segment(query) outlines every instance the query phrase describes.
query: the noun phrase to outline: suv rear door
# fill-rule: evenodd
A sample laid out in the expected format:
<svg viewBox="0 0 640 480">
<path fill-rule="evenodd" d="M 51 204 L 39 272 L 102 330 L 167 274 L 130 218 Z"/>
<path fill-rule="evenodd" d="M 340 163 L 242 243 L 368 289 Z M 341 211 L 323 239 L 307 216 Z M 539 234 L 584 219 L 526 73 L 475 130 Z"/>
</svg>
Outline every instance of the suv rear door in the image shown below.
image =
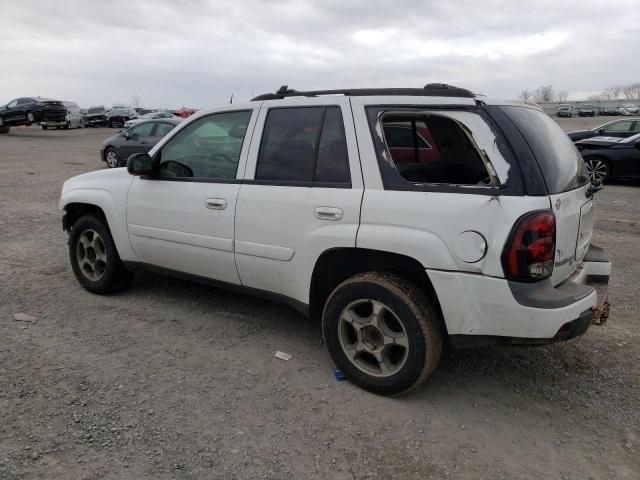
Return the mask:
<svg viewBox="0 0 640 480">
<path fill-rule="evenodd" d="M 355 247 L 363 188 L 356 140 L 349 100 L 342 97 L 309 99 L 283 100 L 263 101 L 250 149 L 245 178 L 241 187 L 237 202 L 235 247 L 238 272 L 243 285 L 284 295 L 308 304 L 309 283 L 316 259 L 327 249 L 339 247 Z"/>
</svg>

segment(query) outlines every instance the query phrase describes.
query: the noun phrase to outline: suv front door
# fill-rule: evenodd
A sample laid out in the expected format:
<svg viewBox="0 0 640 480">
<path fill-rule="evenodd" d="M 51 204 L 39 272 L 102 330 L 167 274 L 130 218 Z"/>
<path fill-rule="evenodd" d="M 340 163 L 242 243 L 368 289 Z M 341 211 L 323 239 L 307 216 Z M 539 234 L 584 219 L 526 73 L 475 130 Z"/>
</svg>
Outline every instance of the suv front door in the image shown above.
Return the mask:
<svg viewBox="0 0 640 480">
<path fill-rule="evenodd" d="M 359 223 L 363 184 L 349 99 L 345 98 L 330 99 L 301 99 L 293 106 L 279 107 L 281 101 L 263 101 L 247 164 L 247 172 L 239 193 L 236 217 L 236 264 L 243 285 L 283 295 L 308 304 L 310 274 L 317 259 L 329 247 L 355 247 L 356 235 Z"/>
<path fill-rule="evenodd" d="M 249 146 L 246 133 L 252 130 L 257 114 L 254 108 L 232 111 L 221 111 L 203 116 L 184 126 L 152 152 L 155 173 L 149 177 L 137 177 L 133 179 L 127 199 L 127 220 L 129 237 L 133 248 L 141 262 L 199 276 L 237 284 L 239 280 L 234 260 L 234 220 L 237 196 Z"/>
</svg>

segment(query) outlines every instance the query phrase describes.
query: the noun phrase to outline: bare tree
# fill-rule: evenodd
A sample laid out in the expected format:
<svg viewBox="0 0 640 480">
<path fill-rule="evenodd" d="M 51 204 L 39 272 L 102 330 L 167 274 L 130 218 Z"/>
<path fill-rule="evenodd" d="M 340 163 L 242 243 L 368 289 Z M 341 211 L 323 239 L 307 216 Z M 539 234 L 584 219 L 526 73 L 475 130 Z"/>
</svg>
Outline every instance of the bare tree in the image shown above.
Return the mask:
<svg viewBox="0 0 640 480">
<path fill-rule="evenodd" d="M 603 92 L 608 99 L 619 99 L 622 93 L 622 87 L 618 85 L 616 85 L 608 88 Z"/>
<path fill-rule="evenodd" d="M 518 98 L 524 102 L 525 102 L 529 100 L 533 97 L 533 92 L 527 89 L 523 89 L 519 95 Z"/>
<path fill-rule="evenodd" d="M 536 88 L 533 95 L 534 99 L 537 103 L 545 103 L 552 102 L 554 98 L 554 90 L 552 85 L 547 85 Z"/>
<path fill-rule="evenodd" d="M 623 86 L 622 92 L 626 99 L 640 99 L 640 83 L 633 83 L 635 84 L 630 84 L 624 87 Z"/>
<path fill-rule="evenodd" d="M 567 101 L 569 94 L 569 92 L 565 90 L 563 90 L 559 92 L 557 98 L 559 102 L 563 102 Z"/>
<path fill-rule="evenodd" d="M 141 98 L 138 94 L 134 94 L 131 100 L 132 104 L 133 107 L 137 109 L 143 106 L 143 103 Z"/>
</svg>

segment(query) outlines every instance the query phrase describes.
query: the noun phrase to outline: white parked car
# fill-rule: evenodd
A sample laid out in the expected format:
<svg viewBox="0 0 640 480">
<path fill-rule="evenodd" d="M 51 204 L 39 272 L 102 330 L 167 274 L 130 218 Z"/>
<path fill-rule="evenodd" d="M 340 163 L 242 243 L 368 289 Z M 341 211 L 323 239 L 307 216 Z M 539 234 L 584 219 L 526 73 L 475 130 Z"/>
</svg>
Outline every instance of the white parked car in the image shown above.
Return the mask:
<svg viewBox="0 0 640 480">
<path fill-rule="evenodd" d="M 167 119 L 182 120 L 181 118 L 168 112 L 149 112 L 129 121 L 125 122 L 124 128 L 128 128 L 134 125 L 143 121 L 157 119 Z"/>
<path fill-rule="evenodd" d="M 619 107 L 618 112 L 621 115 L 629 116 L 632 115 L 637 115 L 640 111 L 639 107 L 633 104 L 624 104 Z"/>
<path fill-rule="evenodd" d="M 245 104 L 233 104 L 199 112 L 175 128 L 147 154 L 131 155 L 127 167 L 82 174 L 65 182 L 60 199 L 72 267 L 79 284 L 93 293 L 106 293 L 126 285 L 134 271 L 150 269 L 272 298 L 322 321 L 324 339 L 332 359 L 350 380 L 366 389 L 383 394 L 399 394 L 424 382 L 436 367 L 445 341 L 457 347 L 487 344 L 538 344 L 570 339 L 583 334 L 595 319 L 606 320 L 606 303 L 595 287 L 607 284 L 612 266 L 603 251 L 591 244 L 594 218 L 593 191 L 581 156 L 564 132 L 537 107 L 477 98 L 468 90 L 432 83 L 421 89 L 372 89 L 299 92 L 281 88 L 277 93 L 262 95 Z"/>
</svg>

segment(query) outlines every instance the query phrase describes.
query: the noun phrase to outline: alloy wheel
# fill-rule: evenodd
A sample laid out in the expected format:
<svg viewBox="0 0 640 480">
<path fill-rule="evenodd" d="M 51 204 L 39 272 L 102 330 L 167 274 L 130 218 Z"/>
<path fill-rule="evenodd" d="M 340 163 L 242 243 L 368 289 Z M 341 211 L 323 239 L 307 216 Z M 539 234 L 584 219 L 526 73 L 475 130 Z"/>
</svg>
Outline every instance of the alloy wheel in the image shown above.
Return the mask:
<svg viewBox="0 0 640 480">
<path fill-rule="evenodd" d="M 107 258 L 103 240 L 99 234 L 93 229 L 87 229 L 82 232 L 77 243 L 76 253 L 78 264 L 83 275 L 88 279 L 94 282 L 98 281 L 104 274 L 107 264 Z"/>
<path fill-rule="evenodd" d="M 388 377 L 398 372 L 406 362 L 409 351 L 409 339 L 401 320 L 390 308 L 378 300 L 368 299 L 361 299 L 350 303 L 343 311 L 340 316 L 338 328 L 339 341 L 344 353 L 354 366 L 367 374 L 378 377 Z"/>
<path fill-rule="evenodd" d="M 608 166 L 604 160 L 598 159 L 586 159 L 586 166 L 589 176 L 590 180 L 592 184 L 602 184 L 608 175 L 609 171 Z"/>
<path fill-rule="evenodd" d="M 109 150 L 106 154 L 106 161 L 107 165 L 111 168 L 116 168 L 118 165 L 118 158 L 116 152 L 113 150 Z"/>
</svg>

